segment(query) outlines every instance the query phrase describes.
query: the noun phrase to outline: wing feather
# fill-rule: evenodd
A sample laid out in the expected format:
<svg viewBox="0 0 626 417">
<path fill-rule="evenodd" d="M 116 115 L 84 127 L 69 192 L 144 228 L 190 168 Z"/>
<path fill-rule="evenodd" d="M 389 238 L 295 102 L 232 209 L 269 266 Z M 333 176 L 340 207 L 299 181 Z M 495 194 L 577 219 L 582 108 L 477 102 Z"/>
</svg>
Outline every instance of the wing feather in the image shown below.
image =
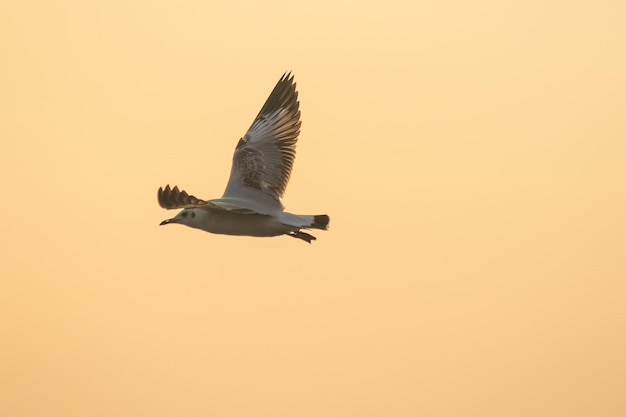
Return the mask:
<svg viewBox="0 0 626 417">
<path fill-rule="evenodd" d="M 239 140 L 234 153 L 230 177 L 223 198 L 240 198 L 252 200 L 271 206 L 281 206 L 280 199 L 284 193 L 291 173 L 296 153 L 296 145 L 301 125 L 298 96 L 292 74 L 286 73 L 280 79 L 252 124 L 245 135 Z"/>
<path fill-rule="evenodd" d="M 237 212 L 243 214 L 252 213 L 255 211 L 243 208 L 226 208 L 212 202 L 199 199 L 183 190 L 179 190 L 177 186 L 172 188 L 168 185 L 164 188 L 159 187 L 158 194 L 158 200 L 159 204 L 162 208 L 169 209 L 194 208 L 211 208 L 226 211 Z"/>
</svg>

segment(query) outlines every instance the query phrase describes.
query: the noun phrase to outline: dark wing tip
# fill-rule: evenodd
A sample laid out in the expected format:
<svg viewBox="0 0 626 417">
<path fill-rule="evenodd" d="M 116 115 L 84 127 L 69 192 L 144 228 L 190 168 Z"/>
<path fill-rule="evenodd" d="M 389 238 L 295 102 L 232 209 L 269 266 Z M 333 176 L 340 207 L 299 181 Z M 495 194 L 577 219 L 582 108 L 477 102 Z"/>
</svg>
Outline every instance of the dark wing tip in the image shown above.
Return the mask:
<svg viewBox="0 0 626 417">
<path fill-rule="evenodd" d="M 171 190 L 169 184 L 164 188 L 160 187 L 159 187 L 157 196 L 159 205 L 163 208 L 167 209 L 169 208 L 169 204 L 168 203 L 170 199 L 169 197 L 171 193 Z"/>
<path fill-rule="evenodd" d="M 299 109 L 298 94 L 294 80 L 294 75 L 290 72 L 285 72 L 277 83 L 267 99 L 257 117 L 274 112 L 281 108 L 287 109 L 299 119 Z"/>
<path fill-rule="evenodd" d="M 159 204 L 162 208 L 168 209 L 183 208 L 205 204 L 206 202 L 188 194 L 185 190 L 180 191 L 176 185 L 172 188 L 168 185 L 164 188 L 159 188 L 157 197 Z"/>
<path fill-rule="evenodd" d="M 282 76 L 279 81 L 280 82 L 287 80 L 287 81 L 292 82 L 295 76 L 292 72 L 293 71 L 286 71 Z"/>
</svg>

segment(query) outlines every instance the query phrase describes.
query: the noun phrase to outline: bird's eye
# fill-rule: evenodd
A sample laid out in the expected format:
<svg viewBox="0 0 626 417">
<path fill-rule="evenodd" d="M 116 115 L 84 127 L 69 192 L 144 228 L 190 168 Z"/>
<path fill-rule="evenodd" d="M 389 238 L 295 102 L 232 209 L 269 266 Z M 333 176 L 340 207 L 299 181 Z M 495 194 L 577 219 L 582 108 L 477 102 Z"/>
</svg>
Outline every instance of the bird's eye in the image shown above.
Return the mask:
<svg viewBox="0 0 626 417">
<path fill-rule="evenodd" d="M 195 212 L 191 212 L 191 218 L 194 218 L 195 216 Z"/>
</svg>

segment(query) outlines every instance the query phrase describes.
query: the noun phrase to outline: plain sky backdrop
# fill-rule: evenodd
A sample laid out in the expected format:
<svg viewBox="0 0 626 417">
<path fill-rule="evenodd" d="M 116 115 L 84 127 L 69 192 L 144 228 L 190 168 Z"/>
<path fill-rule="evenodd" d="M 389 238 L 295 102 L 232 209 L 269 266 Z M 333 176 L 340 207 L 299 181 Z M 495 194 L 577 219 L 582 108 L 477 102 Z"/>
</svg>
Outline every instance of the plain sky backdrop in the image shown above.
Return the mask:
<svg viewBox="0 0 626 417">
<path fill-rule="evenodd" d="M 120 0 L 112 1 L 27 1 L 4 2 L 0 7 L 0 216 L 2 220 L 0 276 L 0 415 L 5 417 L 334 416 L 566 417 L 626 415 L 626 3 L 622 1 L 345 1 L 287 2 Z M 332 224 L 312 245 L 288 237 L 260 238 L 217 236 L 180 226 L 158 227 L 159 222 L 174 215 L 156 204 L 157 187 L 174 184 L 201 198 L 218 198 L 225 188 L 234 147 L 285 70 L 295 72 L 303 122 L 293 174 L 284 201 L 290 211 L 306 214 L 329 213 Z"/>
</svg>

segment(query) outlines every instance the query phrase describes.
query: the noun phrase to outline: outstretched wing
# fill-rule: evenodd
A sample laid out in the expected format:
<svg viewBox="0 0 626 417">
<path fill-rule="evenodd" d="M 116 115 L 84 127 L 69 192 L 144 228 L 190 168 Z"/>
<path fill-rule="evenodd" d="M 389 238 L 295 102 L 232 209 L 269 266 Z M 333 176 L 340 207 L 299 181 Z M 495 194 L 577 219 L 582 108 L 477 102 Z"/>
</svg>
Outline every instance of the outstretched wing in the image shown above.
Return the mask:
<svg viewBox="0 0 626 417">
<path fill-rule="evenodd" d="M 179 190 L 177 186 L 172 188 L 168 185 L 164 188 L 159 187 L 158 194 L 158 200 L 159 204 L 162 208 L 169 209 L 194 208 L 212 208 L 227 211 L 238 211 L 236 210 L 230 210 L 221 206 L 208 201 L 202 200 L 190 195 L 185 190 Z M 248 210 L 242 209 L 247 212 Z"/>
<path fill-rule="evenodd" d="M 246 134 L 239 140 L 234 153 L 230 177 L 223 198 L 229 198 L 249 200 L 274 207 L 281 207 L 280 200 L 286 188 L 295 158 L 296 146 L 301 124 L 298 97 L 292 74 L 286 73 L 280 79 Z"/>
</svg>

